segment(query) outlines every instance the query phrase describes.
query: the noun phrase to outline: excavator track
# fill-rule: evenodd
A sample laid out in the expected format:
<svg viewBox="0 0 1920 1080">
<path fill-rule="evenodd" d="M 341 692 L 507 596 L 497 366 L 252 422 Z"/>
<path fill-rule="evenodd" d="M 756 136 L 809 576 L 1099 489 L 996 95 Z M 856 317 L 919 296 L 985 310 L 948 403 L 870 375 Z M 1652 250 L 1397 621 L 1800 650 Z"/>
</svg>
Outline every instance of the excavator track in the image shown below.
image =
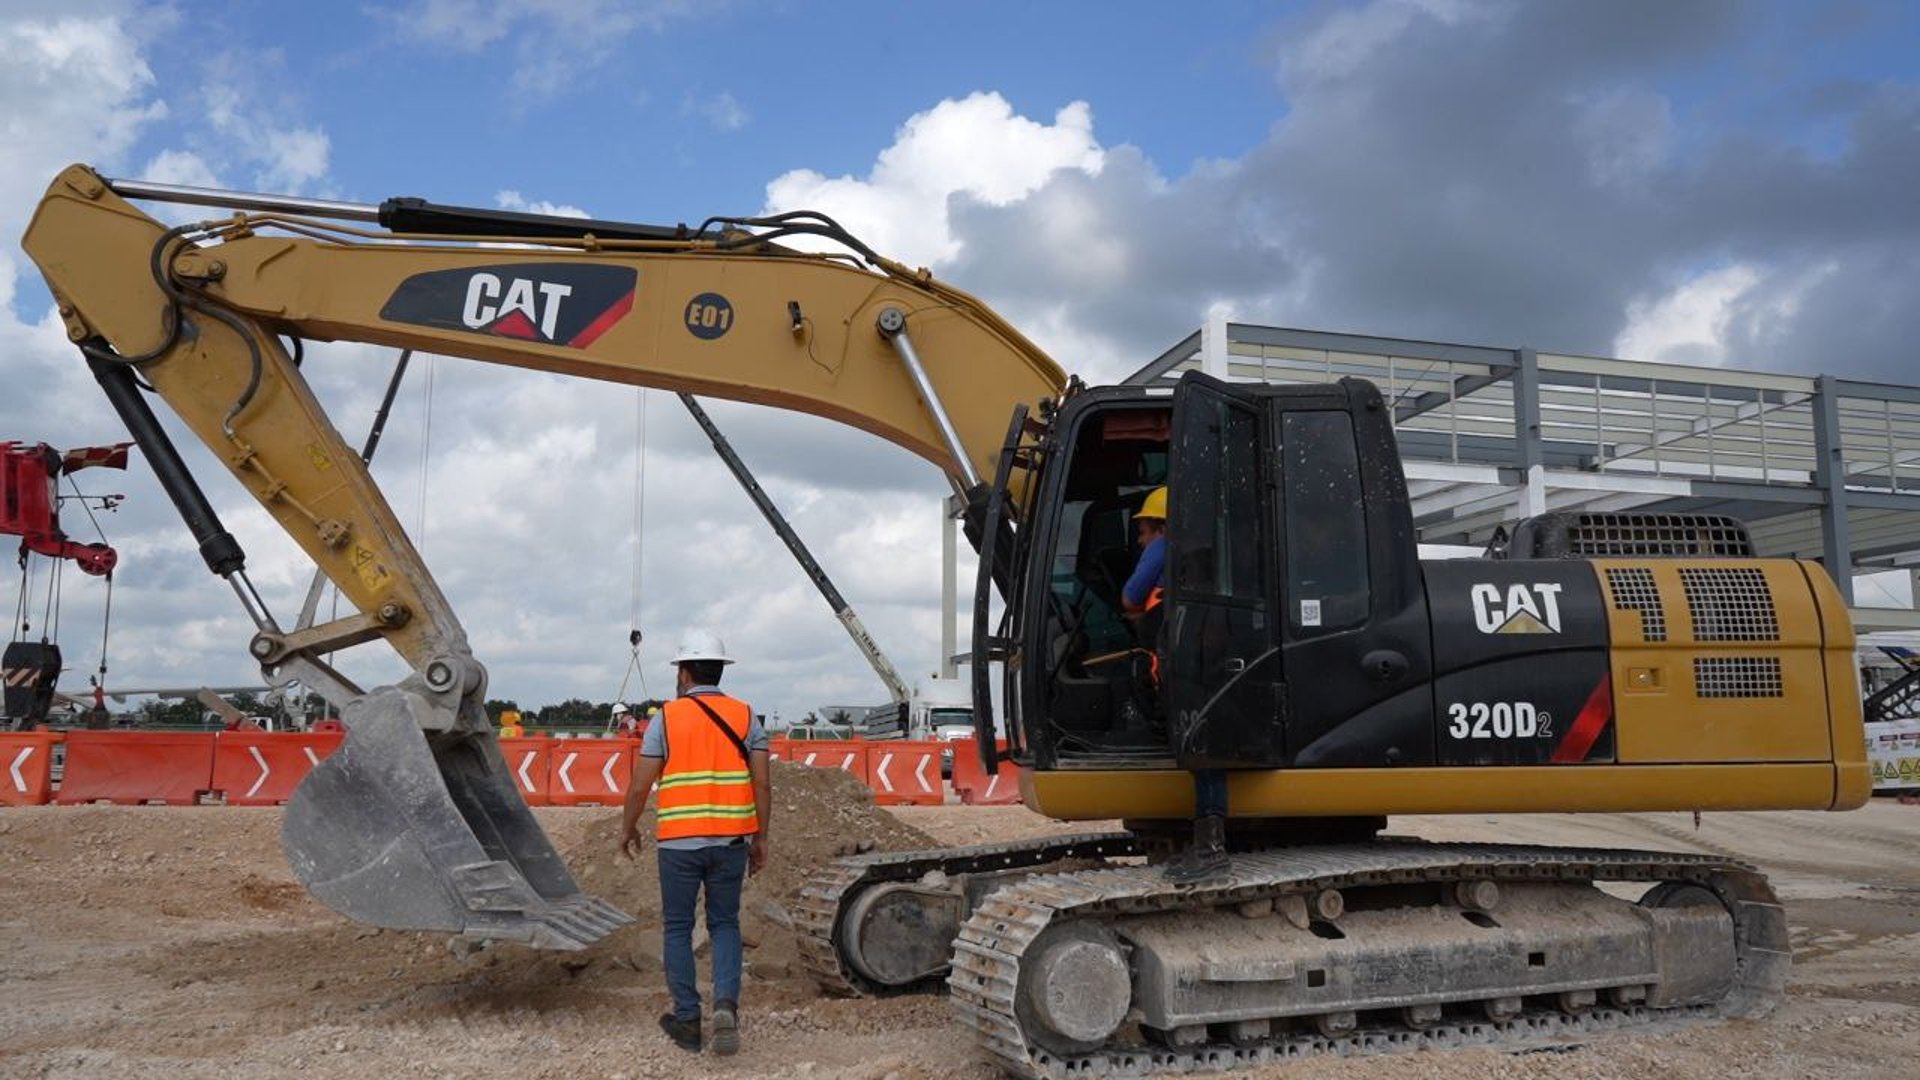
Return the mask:
<svg viewBox="0 0 1920 1080">
<path fill-rule="evenodd" d="M 948 987 L 960 1022 L 972 1029 L 991 1058 L 1011 1075 L 1032 1078 L 1083 1078 L 1240 1069 L 1307 1056 L 1372 1054 L 1420 1049 L 1549 1041 L 1667 1020 L 1763 1015 L 1781 998 L 1790 961 L 1785 914 L 1763 876 L 1750 866 L 1717 856 L 1613 850 L 1381 841 L 1373 844 L 1275 850 L 1235 856 L 1229 876 L 1195 886 L 1172 886 L 1151 866 L 1034 876 L 996 891 L 974 911 L 957 940 Z M 1349 1021 L 1351 1029 L 1330 1034 L 1274 1022 L 1268 1038 L 1222 1038 L 1219 1023 L 1208 1027 L 1202 1041 L 1176 1047 L 1133 1037 L 1125 1023 L 1094 1050 L 1061 1054 L 1042 1045 L 1021 1018 L 1022 969 L 1042 932 L 1078 921 L 1117 926 L 1137 917 L 1212 909 L 1222 918 L 1238 918 L 1234 910 L 1328 890 L 1440 885 L 1493 880 L 1502 889 L 1525 883 L 1669 882 L 1709 889 L 1731 915 L 1735 938 L 1730 989 L 1715 1003 L 1662 1008 L 1607 997 L 1584 1009 L 1521 1008 L 1496 1020 L 1462 1016 L 1457 1006 L 1415 1027 L 1396 1012 L 1366 1013 Z"/>
<path fill-rule="evenodd" d="M 937 991 L 938 977 L 901 987 L 881 986 L 852 970 L 841 955 L 837 940 L 840 922 L 851 900 L 866 888 L 889 882 L 910 882 L 935 872 L 951 876 L 1040 866 L 1071 859 L 1112 858 L 1140 854 L 1137 837 L 1127 832 L 1107 832 L 911 852 L 878 853 L 840 858 L 825 866 L 797 895 L 789 911 L 800 941 L 800 954 L 811 975 L 826 992 L 841 996 L 886 996 L 903 993 Z"/>
</svg>

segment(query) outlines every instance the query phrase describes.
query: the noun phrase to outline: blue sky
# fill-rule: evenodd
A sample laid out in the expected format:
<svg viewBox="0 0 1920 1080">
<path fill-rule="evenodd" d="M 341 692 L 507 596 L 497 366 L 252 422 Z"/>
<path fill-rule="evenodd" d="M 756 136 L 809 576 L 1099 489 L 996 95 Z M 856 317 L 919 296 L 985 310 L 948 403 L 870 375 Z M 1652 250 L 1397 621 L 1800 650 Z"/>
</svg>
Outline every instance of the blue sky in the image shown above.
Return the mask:
<svg viewBox="0 0 1920 1080">
<path fill-rule="evenodd" d="M 47 312 L 46 293 L 14 241 L 53 172 L 78 159 L 116 175 L 364 200 L 411 194 L 444 202 L 557 208 L 655 223 L 804 207 L 829 211 L 878 248 L 978 293 L 1071 369 L 1097 382 L 1122 377 L 1222 309 L 1240 321 L 1693 363 L 1920 381 L 1920 197 L 1920 6 L 1896 2 L 1381 0 L 1280 4 L 615 3 L 610 0 L 385 0 L 348 4 L 0 1 L 0 101 L 9 151 L 0 161 L 0 436 L 72 445 L 118 437 L 118 427 Z M 445 361 L 437 364 L 430 440 L 422 375 L 409 385 L 375 472 L 413 525 L 422 486 L 463 497 L 427 507 L 422 544 L 494 674 L 495 691 L 530 702 L 611 696 L 627 659 L 636 399 L 561 379 Z M 741 693 L 790 716 L 821 703 L 875 699 L 878 689 L 834 621 L 669 399 L 649 407 L 649 521 L 643 543 L 643 623 L 663 653 L 680 626 L 713 623 L 743 657 Z M 824 421 L 720 403 L 714 413 L 901 668 L 924 673 L 937 642 L 938 475 L 904 454 Z M 110 530 L 126 555 L 116 606 L 116 679 L 243 681 L 245 630 L 222 587 L 204 574 L 151 478 L 136 466 Z M 307 571 L 263 516 L 215 469 L 207 487 L 248 546 L 271 603 L 296 603 Z M 375 349 L 342 344 L 316 350 L 310 374 L 349 432 L 359 430 L 391 360 Z M 101 598 L 77 588 L 70 626 Z"/>
<path fill-rule="evenodd" d="M 511 22 L 500 39 L 474 51 L 407 38 L 407 16 L 351 15 L 332 5 L 197 4 L 181 26 L 222 25 L 282 52 L 282 88 L 305 114 L 334 133 L 334 169 L 359 198 L 386 194 L 381 184 L 429 185 L 447 199 L 489 200 L 501 185 L 640 215 L 689 216 L 725 209 L 757 208 L 767 178 L 800 166 L 829 174 L 863 172 L 907 116 L 947 99 L 996 90 L 1024 115 L 1045 116 L 1076 99 L 1095 103 L 1101 123 L 1177 170 L 1199 158 L 1238 155 L 1261 140 L 1281 101 L 1263 44 L 1281 5 L 1244 3 L 1207 6 L 1197 12 L 1168 5 L 906 5 L 887 3 L 773 4 L 719 3 L 622 37 L 613 56 L 571 67 L 563 87 L 534 89 L 513 85 L 523 49 L 580 47 L 525 20 Z M 184 52 L 155 56 L 156 75 L 191 82 L 197 58 Z M 739 109 L 737 128 L 715 114 L 724 95 Z M 433 153 L 394 161 L 394 146 L 432 147 Z"/>
</svg>

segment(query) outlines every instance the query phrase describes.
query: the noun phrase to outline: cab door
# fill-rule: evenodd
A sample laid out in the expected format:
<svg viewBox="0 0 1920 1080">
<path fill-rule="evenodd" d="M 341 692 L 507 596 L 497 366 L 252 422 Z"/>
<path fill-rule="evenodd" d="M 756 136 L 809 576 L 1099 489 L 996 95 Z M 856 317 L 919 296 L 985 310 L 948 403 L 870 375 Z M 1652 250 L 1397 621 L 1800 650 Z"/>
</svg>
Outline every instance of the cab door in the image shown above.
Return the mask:
<svg viewBox="0 0 1920 1080">
<path fill-rule="evenodd" d="M 1174 755 L 1182 768 L 1274 766 L 1285 761 L 1285 692 L 1275 615 L 1280 600 L 1274 587 L 1272 517 L 1266 511 L 1272 481 L 1266 452 L 1268 419 L 1263 403 L 1249 392 L 1198 373 L 1188 373 L 1174 394 L 1168 516 L 1166 614 L 1160 634 L 1161 685 Z"/>
<path fill-rule="evenodd" d="M 1387 406 L 1375 387 L 1360 380 L 1347 379 L 1321 387 L 1275 387 L 1265 395 L 1274 492 L 1276 578 L 1284 601 L 1275 618 L 1286 670 L 1296 675 L 1286 724 L 1291 764 L 1296 767 L 1393 767 L 1433 763 L 1431 631 L 1414 529 Z"/>
</svg>

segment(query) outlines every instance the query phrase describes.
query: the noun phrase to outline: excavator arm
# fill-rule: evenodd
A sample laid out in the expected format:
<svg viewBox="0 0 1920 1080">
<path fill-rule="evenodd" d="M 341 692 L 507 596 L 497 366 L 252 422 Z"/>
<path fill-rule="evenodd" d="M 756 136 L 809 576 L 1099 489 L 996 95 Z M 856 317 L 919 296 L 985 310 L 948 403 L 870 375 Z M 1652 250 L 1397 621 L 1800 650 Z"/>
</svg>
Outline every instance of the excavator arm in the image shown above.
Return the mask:
<svg viewBox="0 0 1920 1080">
<path fill-rule="evenodd" d="M 978 300 L 870 251 L 819 214 L 736 220 L 693 231 L 433 208 L 402 199 L 377 207 L 120 183 L 73 165 L 52 181 L 23 241 L 48 283 L 67 328 L 199 540 L 208 567 L 232 584 L 258 628 L 249 648 L 274 685 L 298 681 L 341 706 L 350 733 L 342 749 L 313 772 L 289 805 L 282 837 L 294 870 L 318 897 L 348 916 L 375 924 L 577 949 L 626 920 L 625 914 L 582 894 L 513 787 L 482 709 L 486 678 L 453 611 L 363 463 L 323 410 L 282 339 L 349 340 L 788 408 L 834 419 L 876 434 L 936 463 L 965 492 L 989 474 L 1012 410 L 1060 394 L 1067 383 L 1058 366 Z M 245 578 L 244 559 L 145 403 L 143 379 L 335 583 L 356 612 L 320 626 L 281 629 Z M 321 660 L 331 650 L 384 639 L 415 669 L 400 685 L 365 691 Z M 232 215 L 169 228 L 122 196 L 238 207 Z M 840 240 L 848 254 L 811 254 L 773 243 L 798 234 Z M 436 232 L 377 232 L 343 222 L 388 220 L 432 227 Z"/>
</svg>

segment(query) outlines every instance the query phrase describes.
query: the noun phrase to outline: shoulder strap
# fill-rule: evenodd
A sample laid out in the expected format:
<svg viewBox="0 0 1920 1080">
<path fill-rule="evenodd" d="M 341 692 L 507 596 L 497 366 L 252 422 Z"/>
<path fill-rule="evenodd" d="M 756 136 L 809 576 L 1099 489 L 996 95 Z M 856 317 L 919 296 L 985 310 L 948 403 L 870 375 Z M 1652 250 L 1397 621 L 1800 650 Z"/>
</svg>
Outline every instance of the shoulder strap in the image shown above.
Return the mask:
<svg viewBox="0 0 1920 1080">
<path fill-rule="evenodd" d="M 686 700 L 690 701 L 700 709 L 732 744 L 740 754 L 744 763 L 750 763 L 750 754 L 744 741 L 721 717 L 697 696 L 687 696 Z"/>
</svg>

